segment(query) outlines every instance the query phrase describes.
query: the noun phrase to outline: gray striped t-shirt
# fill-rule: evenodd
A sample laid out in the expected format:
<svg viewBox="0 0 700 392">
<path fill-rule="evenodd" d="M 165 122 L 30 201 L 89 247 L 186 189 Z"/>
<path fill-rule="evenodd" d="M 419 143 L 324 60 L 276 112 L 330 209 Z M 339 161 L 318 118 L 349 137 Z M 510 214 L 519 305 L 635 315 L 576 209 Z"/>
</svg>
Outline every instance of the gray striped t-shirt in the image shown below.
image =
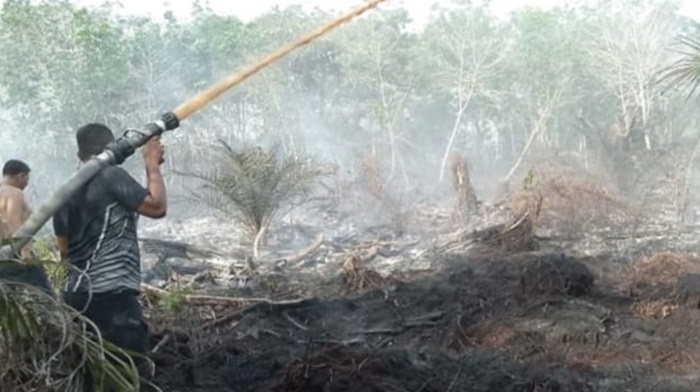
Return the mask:
<svg viewBox="0 0 700 392">
<path fill-rule="evenodd" d="M 103 293 L 124 290 L 139 290 L 141 281 L 140 256 L 137 237 L 137 209 L 148 193 L 146 189 L 121 168 L 116 166 L 108 166 L 103 169 L 80 190 L 53 218 L 54 234 L 67 238 L 68 246 L 67 260 L 71 266 L 67 272 L 64 290 L 68 292 L 84 292 Z"/>
</svg>

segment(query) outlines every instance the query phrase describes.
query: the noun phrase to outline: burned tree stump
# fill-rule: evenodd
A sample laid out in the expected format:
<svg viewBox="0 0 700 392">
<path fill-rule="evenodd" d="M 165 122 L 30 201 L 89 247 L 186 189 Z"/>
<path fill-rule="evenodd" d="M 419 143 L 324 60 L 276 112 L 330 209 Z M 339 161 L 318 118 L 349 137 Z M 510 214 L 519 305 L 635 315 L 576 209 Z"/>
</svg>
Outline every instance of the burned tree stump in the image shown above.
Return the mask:
<svg viewBox="0 0 700 392">
<path fill-rule="evenodd" d="M 535 235 L 535 231 L 543 200 L 543 198 L 538 196 L 531 199 L 520 214 L 512 222 L 507 225 L 498 225 L 473 234 L 479 243 L 491 249 L 515 253 L 533 251 L 539 248 Z"/>
<path fill-rule="evenodd" d="M 362 292 L 366 290 L 380 289 L 388 283 L 380 274 L 366 267 L 366 263 L 372 260 L 377 254 L 377 249 L 373 248 L 364 254 L 351 254 L 342 262 L 341 267 L 343 271 L 343 275 L 346 286 L 346 293 L 350 294 Z"/>
<path fill-rule="evenodd" d="M 453 184 L 457 197 L 457 209 L 458 215 L 462 221 L 468 221 L 473 216 L 479 213 L 479 204 L 470 180 L 470 174 L 467 162 L 459 153 L 454 153 L 451 158 L 451 166 L 453 178 Z"/>
<path fill-rule="evenodd" d="M 546 255 L 526 263 L 523 268 L 520 280 L 520 289 L 522 294 L 527 296 L 536 295 L 560 295 L 581 296 L 589 293 L 595 279 L 594 275 L 587 266 L 579 261 L 565 255 L 556 254 L 554 255 Z"/>
</svg>

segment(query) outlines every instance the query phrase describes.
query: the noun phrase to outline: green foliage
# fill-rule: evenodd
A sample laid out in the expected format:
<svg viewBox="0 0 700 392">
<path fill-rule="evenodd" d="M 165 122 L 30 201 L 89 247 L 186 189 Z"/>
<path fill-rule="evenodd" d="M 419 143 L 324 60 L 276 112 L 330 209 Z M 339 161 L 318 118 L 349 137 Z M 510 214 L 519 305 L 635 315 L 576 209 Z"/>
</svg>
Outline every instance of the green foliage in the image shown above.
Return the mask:
<svg viewBox="0 0 700 392">
<path fill-rule="evenodd" d="M 55 241 L 51 238 L 39 238 L 32 242 L 32 249 L 34 256 L 34 258 L 42 263 L 53 287 L 63 287 L 65 281 L 66 267 L 60 263 L 60 257 Z"/>
<path fill-rule="evenodd" d="M 694 23 L 696 33 L 678 36 L 678 44 L 681 48 L 676 50 L 680 57 L 670 65 L 659 71 L 659 83 L 665 83 L 671 87 L 675 87 L 685 92 L 687 97 L 695 96 L 697 90 L 700 85 L 700 37 L 700 23 Z"/>
<path fill-rule="evenodd" d="M 0 372 L 3 376 L 0 380 L 0 390 L 21 392 L 39 390 L 53 392 L 59 392 L 79 390 L 79 386 L 82 381 L 82 370 L 84 365 L 96 376 L 97 390 L 104 390 L 107 386 L 118 392 L 130 392 L 136 390 L 140 381 L 136 367 L 124 351 L 102 340 L 100 336 L 95 334 L 96 327 L 88 320 L 63 303 L 34 288 L 19 284 L 13 284 L 0 280 Z"/>
<path fill-rule="evenodd" d="M 3 280 L 0 271 L 0 372 L 3 376 L 0 380 L 0 390 L 66 392 L 76 390 L 82 382 L 83 369 L 89 369 L 94 376 L 97 390 L 111 388 L 116 392 L 132 392 L 141 382 L 137 368 L 123 350 L 102 339 L 94 324 L 65 303 L 34 287 Z M 34 258 L 21 263 L 44 266 L 54 286 L 62 285 L 65 273 L 64 268 L 57 263 L 59 258 L 53 241 L 47 237 L 32 242 Z M 18 261 L 0 261 L 2 269 L 11 269 Z M 12 239 L 2 241 L 2 245 L 10 244 Z"/>
<path fill-rule="evenodd" d="M 267 228 L 279 215 L 304 202 L 312 190 L 316 180 L 328 173 L 325 168 L 310 157 L 299 154 L 283 154 L 277 145 L 266 151 L 259 147 L 236 150 L 221 140 L 218 157 L 213 163 L 214 169 L 203 173 L 181 173 L 197 178 L 204 184 L 192 193 L 192 197 L 235 218 L 246 227 L 251 238 L 255 237 L 261 230 Z"/>
<path fill-rule="evenodd" d="M 174 314 L 178 312 L 181 308 L 184 303 L 186 296 L 192 294 L 192 289 L 188 287 L 181 288 L 177 288 L 169 290 L 167 294 L 160 298 L 159 304 L 162 309 L 170 314 Z"/>
<path fill-rule="evenodd" d="M 447 150 L 461 150 L 472 159 L 507 168 L 518 157 L 535 125 L 542 126 L 532 148 L 556 149 L 561 152 L 580 152 L 585 137 L 587 149 L 607 136 L 622 116 L 625 126 L 643 124 L 645 135 L 657 145 L 672 145 L 682 135 L 694 132 L 699 116 L 681 105 L 681 95 L 674 91 L 663 96 L 655 82 L 657 67 L 674 55 L 681 55 L 662 80 L 696 93 L 698 44 L 691 23 L 677 14 L 674 1 L 602 1 L 594 7 L 522 8 L 507 18 L 496 17 L 492 3 L 457 0 L 434 12 L 423 29 L 413 29 L 405 9 L 378 9 L 346 25 L 257 74 L 186 121 L 187 131 L 168 134 L 168 169 L 182 167 L 206 173 L 207 142 L 219 138 L 260 144 L 281 129 L 284 147 L 293 151 L 300 145 L 311 145 L 350 168 L 352 159 L 371 148 L 387 163 L 391 173 L 412 180 L 417 172 L 431 180 Z M 16 147 L 32 157 L 34 166 L 75 163 L 73 131 L 78 125 L 93 120 L 104 121 L 116 130 L 142 125 L 160 112 L 172 109 L 203 88 L 330 19 L 333 15 L 316 10 L 309 12 L 300 7 L 275 8 L 251 21 L 216 14 L 200 4 L 189 22 L 181 22 L 170 16 L 161 24 L 143 17 L 119 16 L 108 8 L 86 9 L 64 0 L 5 0 L 0 17 L 0 86 L 4 107 L 22 126 L 3 128 L 10 140 L 21 140 L 28 134 L 42 145 L 42 154 L 34 154 L 36 146 Z M 680 53 L 673 53 L 668 43 L 678 31 L 685 31 Z M 583 130 L 580 119 L 585 119 L 595 131 Z M 623 139 L 641 136 L 622 132 Z M 338 143 L 346 156 L 338 156 Z"/>
<path fill-rule="evenodd" d="M 26 114 L 36 120 L 54 120 L 65 127 L 85 120 L 102 119 L 103 114 L 120 109 L 129 85 L 127 66 L 124 56 L 121 30 L 106 15 L 85 10 L 62 1 L 44 1 L 36 5 L 24 0 L 5 1 L 0 18 L 0 48 L 5 54 L 0 61 L 0 68 L 8 72 L 0 74 L 0 83 L 7 88 L 7 104 L 31 109 Z M 50 118 L 38 118 L 35 116 L 49 114 Z"/>
</svg>

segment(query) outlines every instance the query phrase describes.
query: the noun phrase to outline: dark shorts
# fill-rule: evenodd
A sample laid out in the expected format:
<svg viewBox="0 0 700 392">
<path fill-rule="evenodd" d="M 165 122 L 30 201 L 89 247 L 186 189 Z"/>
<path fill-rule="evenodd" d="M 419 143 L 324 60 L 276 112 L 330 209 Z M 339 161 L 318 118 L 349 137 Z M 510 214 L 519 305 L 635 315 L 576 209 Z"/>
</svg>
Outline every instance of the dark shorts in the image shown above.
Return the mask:
<svg viewBox="0 0 700 392">
<path fill-rule="evenodd" d="M 91 320 L 99 329 L 103 339 L 126 350 L 145 355 L 150 351 L 150 337 L 147 323 L 143 315 L 141 305 L 138 299 L 138 293 L 134 291 L 122 291 L 111 293 L 95 293 L 90 299 L 86 293 L 64 293 L 65 302 L 75 309 L 82 312 L 84 316 Z M 149 379 L 147 360 L 141 357 L 131 357 L 137 365 L 142 378 Z M 91 383 L 91 376 L 87 373 L 86 382 Z M 93 389 L 87 387 L 84 391 L 92 391 Z M 90 304 L 85 306 L 89 298 Z"/>
</svg>

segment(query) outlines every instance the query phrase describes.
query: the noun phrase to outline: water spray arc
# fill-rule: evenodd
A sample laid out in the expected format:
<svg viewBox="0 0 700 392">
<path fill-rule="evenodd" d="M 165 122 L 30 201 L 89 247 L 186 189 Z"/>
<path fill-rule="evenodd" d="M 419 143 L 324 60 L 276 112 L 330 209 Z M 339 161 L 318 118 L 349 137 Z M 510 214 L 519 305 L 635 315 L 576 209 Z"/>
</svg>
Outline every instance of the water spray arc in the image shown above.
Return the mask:
<svg viewBox="0 0 700 392">
<path fill-rule="evenodd" d="M 37 208 L 13 236 L 12 244 L 0 247 L 0 260 L 15 259 L 19 252 L 43 226 L 78 190 L 104 167 L 111 165 L 118 165 L 122 163 L 149 140 L 166 132 L 177 129 L 182 121 L 198 111 L 224 93 L 245 80 L 294 51 L 310 43 L 355 18 L 389 0 L 368 0 L 364 4 L 341 16 L 332 20 L 295 41 L 284 46 L 200 93 L 183 103 L 171 112 L 166 113 L 158 120 L 146 125 L 142 131 L 129 131 L 109 145 L 105 151 L 87 162 L 67 180 L 65 184 L 48 197 L 46 201 Z"/>
</svg>

